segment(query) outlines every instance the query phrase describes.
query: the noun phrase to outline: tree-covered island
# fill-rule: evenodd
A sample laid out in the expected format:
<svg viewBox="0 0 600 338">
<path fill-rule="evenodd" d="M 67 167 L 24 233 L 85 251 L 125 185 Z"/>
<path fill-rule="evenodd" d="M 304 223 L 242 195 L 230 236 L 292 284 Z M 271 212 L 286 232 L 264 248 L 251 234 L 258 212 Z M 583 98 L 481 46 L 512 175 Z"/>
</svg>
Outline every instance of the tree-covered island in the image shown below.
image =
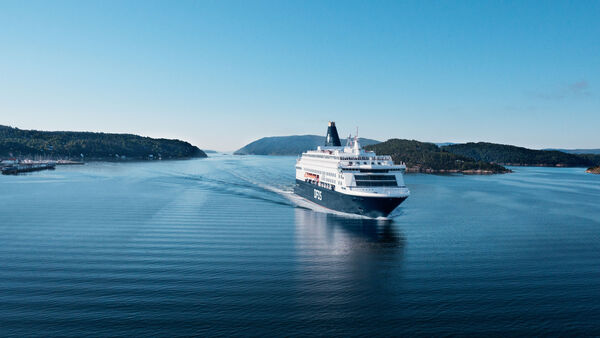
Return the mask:
<svg viewBox="0 0 600 338">
<path fill-rule="evenodd" d="M 495 163 L 503 165 L 514 166 L 569 167 L 587 167 L 600 165 L 600 155 L 596 154 L 574 154 L 561 151 L 551 150 L 537 150 L 509 145 L 480 142 L 474 143 L 470 143 L 449 145 L 441 147 L 444 151 L 471 158 L 476 161 L 481 161 Z"/>
<path fill-rule="evenodd" d="M 16 128 L 0 125 L 0 157 L 41 158 L 88 160 L 134 160 L 161 159 L 183 159 L 201 157 L 207 157 L 205 152 L 185 141 L 169 139 L 158 139 L 130 134 L 120 134 L 88 132 L 51 131 L 23 130 Z"/>
<path fill-rule="evenodd" d="M 436 173 L 453 173 L 476 174 L 489 174 L 508 173 L 510 170 L 500 165 L 482 161 L 477 161 L 468 157 L 451 153 L 443 149 L 432 143 L 419 142 L 414 140 L 392 139 L 378 144 L 366 146 L 365 149 L 374 151 L 379 155 L 390 155 L 396 163 L 404 162 L 407 167 L 407 172 Z"/>
</svg>

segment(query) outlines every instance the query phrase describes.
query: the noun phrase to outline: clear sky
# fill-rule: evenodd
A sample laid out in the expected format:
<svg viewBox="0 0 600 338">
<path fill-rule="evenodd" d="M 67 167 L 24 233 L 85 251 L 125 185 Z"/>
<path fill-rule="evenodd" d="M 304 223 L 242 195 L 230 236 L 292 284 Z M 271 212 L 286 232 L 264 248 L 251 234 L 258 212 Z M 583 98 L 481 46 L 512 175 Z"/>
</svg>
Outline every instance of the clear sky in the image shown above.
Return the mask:
<svg viewBox="0 0 600 338">
<path fill-rule="evenodd" d="M 394 137 L 436 142 L 490 141 L 531 147 L 600 148 L 600 1 L 247 1 L 4 1 L 0 1 L 0 123 L 26 129 L 127 132 L 156 137 L 179 138 L 205 149 L 234 150 L 262 136 L 301 134 L 325 134 L 327 120 L 335 120 L 343 137 L 359 125 L 360 136 L 383 140 Z"/>
</svg>

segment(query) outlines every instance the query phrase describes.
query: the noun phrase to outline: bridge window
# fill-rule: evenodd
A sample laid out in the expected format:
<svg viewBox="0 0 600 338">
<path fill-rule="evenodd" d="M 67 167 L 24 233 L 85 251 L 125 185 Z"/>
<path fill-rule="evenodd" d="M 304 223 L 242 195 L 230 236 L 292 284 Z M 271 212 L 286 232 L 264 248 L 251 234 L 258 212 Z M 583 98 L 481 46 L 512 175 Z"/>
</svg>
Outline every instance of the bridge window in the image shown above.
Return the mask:
<svg viewBox="0 0 600 338">
<path fill-rule="evenodd" d="M 363 173 L 386 173 L 391 170 L 388 169 L 360 169 L 360 172 Z"/>
<path fill-rule="evenodd" d="M 387 186 L 397 186 L 397 183 L 395 175 L 355 175 L 356 186 L 368 186 L 372 187 Z"/>
</svg>

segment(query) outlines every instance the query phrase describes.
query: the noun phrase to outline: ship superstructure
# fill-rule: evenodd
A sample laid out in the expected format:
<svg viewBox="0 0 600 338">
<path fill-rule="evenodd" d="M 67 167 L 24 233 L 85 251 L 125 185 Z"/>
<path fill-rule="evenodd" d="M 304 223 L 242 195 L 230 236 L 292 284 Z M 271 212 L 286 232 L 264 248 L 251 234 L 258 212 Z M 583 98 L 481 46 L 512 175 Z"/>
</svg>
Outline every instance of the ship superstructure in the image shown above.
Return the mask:
<svg viewBox="0 0 600 338">
<path fill-rule="evenodd" d="M 357 135 L 348 138 L 345 146 L 342 146 L 334 122 L 329 122 L 325 145 L 303 153 L 296 163 L 296 182 L 295 193 L 311 201 L 327 208 L 343 212 L 375 217 L 386 216 L 408 197 L 410 193 L 404 182 L 403 177 L 406 167 L 403 163 L 395 164 L 390 156 L 378 156 L 373 152 L 362 149 Z"/>
</svg>

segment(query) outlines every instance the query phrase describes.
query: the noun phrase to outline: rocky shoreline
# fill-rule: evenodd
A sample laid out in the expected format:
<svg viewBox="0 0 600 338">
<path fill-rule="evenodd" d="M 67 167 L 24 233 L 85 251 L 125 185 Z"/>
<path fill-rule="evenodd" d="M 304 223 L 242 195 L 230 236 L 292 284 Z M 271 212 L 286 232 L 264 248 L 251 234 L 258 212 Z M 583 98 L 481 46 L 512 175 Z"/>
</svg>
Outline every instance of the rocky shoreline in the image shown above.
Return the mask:
<svg viewBox="0 0 600 338">
<path fill-rule="evenodd" d="M 586 172 L 587 173 L 596 174 L 600 174 L 600 166 L 596 166 L 598 167 L 592 167 L 587 169 Z"/>
<path fill-rule="evenodd" d="M 453 174 L 476 175 L 489 175 L 511 173 L 511 169 L 503 172 L 489 170 L 473 169 L 464 170 L 456 169 L 443 169 L 437 170 L 429 168 L 411 167 L 406 168 L 406 173 L 414 173 L 437 174 Z"/>
<path fill-rule="evenodd" d="M 573 166 L 565 164 L 532 164 L 514 163 L 495 163 L 504 166 L 512 166 L 531 167 L 573 167 Z"/>
</svg>

